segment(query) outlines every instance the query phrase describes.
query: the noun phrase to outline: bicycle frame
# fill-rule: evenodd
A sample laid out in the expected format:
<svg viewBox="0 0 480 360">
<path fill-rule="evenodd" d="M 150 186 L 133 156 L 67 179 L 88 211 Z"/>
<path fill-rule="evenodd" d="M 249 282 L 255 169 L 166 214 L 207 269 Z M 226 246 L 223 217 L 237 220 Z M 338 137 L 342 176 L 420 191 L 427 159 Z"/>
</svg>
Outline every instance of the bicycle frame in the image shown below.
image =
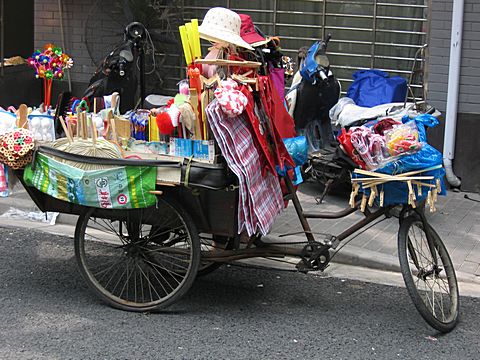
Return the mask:
<svg viewBox="0 0 480 360">
<path fill-rule="evenodd" d="M 332 235 L 323 242 L 318 242 L 315 238 L 314 234 L 307 219 L 337 219 L 345 217 L 357 211 L 359 206 L 359 202 L 353 208 L 349 207 L 337 212 L 304 212 L 291 180 L 288 176 L 284 178 L 289 194 L 285 197 L 286 201 L 291 199 L 303 229 L 300 233 L 304 233 L 307 239 L 307 244 L 302 248 L 289 247 L 270 245 L 263 242 L 263 246 L 253 248 L 248 246 L 244 249 L 228 250 L 224 250 L 216 252 L 202 252 L 202 256 L 205 260 L 223 262 L 255 257 L 278 257 L 291 256 L 301 258 L 306 267 L 301 270 L 305 272 L 312 270 L 323 270 L 327 265 L 330 258 L 328 253 L 331 248 L 335 249 L 339 243 L 347 238 L 354 233 L 387 213 L 388 208 L 380 208 L 372 213 L 366 208 L 365 217 L 348 228 L 338 235 Z M 295 235 L 296 233 L 282 235 L 284 236 Z"/>
</svg>

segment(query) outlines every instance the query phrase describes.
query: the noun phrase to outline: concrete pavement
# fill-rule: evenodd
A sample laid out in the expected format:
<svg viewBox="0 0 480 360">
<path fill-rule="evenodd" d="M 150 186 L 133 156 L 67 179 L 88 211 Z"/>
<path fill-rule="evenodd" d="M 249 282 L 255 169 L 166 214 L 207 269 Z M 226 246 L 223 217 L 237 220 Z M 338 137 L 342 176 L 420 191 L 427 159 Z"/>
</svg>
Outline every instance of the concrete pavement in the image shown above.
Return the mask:
<svg viewBox="0 0 480 360">
<path fill-rule="evenodd" d="M 426 214 L 430 222 L 437 231 L 446 245 L 454 264 L 459 281 L 477 285 L 480 293 L 480 202 L 470 200 L 465 198 L 465 193 L 449 191 L 447 197 L 439 197 L 436 214 Z M 397 254 L 397 242 L 398 222 L 396 218 L 390 218 L 383 221 L 359 234 L 345 244 L 332 260 L 336 263 L 398 273 L 400 269 Z M 20 218 L 5 217 L 1 215 L 13 208 L 24 211 L 38 211 L 20 184 L 14 190 L 12 195 L 6 198 L 0 198 L 0 226 L 11 226 L 36 228 L 43 231 L 68 236 L 73 236 L 76 217 L 71 215 L 60 214 L 55 225 L 51 225 L 47 222 L 31 221 Z M 304 210 L 313 211 L 337 211 L 347 206 L 347 199 L 328 195 L 322 204 L 317 204 L 315 197 L 321 190 L 315 182 L 301 185 L 298 193 Z M 279 216 L 271 232 L 265 241 L 286 242 L 305 241 L 304 235 L 297 235 L 279 238 L 281 234 L 301 231 L 301 226 L 292 204 Z M 311 219 L 310 223 L 313 231 L 319 233 L 338 234 L 363 216 L 359 213 L 355 213 L 347 217 L 336 220 Z M 252 262 L 265 266 L 279 266 L 275 263 L 259 259 Z M 467 194 L 470 198 L 480 200 L 480 194 Z"/>
<path fill-rule="evenodd" d="M 446 246 L 454 264 L 459 280 L 471 282 L 480 284 L 480 201 L 480 195 L 449 191 L 447 196 L 440 196 L 437 205 L 437 211 L 432 214 L 427 211 L 427 217 L 430 223 L 439 234 Z M 334 261 L 348 264 L 389 271 L 400 271 L 397 249 L 398 218 L 390 218 L 383 221 L 359 234 L 347 243 L 335 257 Z M 322 204 L 317 204 L 315 197 L 321 190 L 318 185 L 310 183 L 301 186 L 298 193 L 303 209 L 307 211 L 339 211 L 347 206 L 347 199 L 328 195 Z M 333 234 L 338 234 L 352 224 L 362 218 L 362 213 L 355 213 L 347 217 L 336 220 L 311 219 L 310 223 L 313 232 Z M 302 229 L 293 207 L 291 204 L 277 220 L 270 235 L 277 239 L 280 234 L 296 232 Z M 288 236 L 282 241 L 306 241 L 303 236 Z M 466 194 L 470 199 L 465 198 Z"/>
</svg>

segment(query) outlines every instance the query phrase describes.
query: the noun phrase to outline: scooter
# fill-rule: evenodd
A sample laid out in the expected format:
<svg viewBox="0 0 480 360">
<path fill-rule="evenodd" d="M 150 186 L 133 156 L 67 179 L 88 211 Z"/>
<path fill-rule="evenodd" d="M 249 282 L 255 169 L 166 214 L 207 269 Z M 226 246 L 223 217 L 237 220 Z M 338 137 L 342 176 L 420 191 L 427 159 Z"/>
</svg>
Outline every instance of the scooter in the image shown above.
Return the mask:
<svg viewBox="0 0 480 360">
<path fill-rule="evenodd" d="M 139 78 L 140 76 L 141 100 L 145 97 L 144 83 L 143 56 L 143 43 L 146 38 L 147 31 L 141 23 L 133 22 L 128 25 L 125 29 L 123 42 L 112 51 L 106 57 L 99 66 L 90 80 L 89 85 L 84 93 L 83 98 L 88 100 L 90 104 L 93 103 L 93 98 L 98 97 L 118 92 L 121 98 L 120 111 L 124 112 L 135 107 L 136 103 L 135 99 L 136 97 L 138 86 L 136 70 L 134 66 L 138 58 L 140 65 Z"/>
<path fill-rule="evenodd" d="M 329 115 L 329 111 L 339 100 L 341 89 L 340 83 L 330 69 L 330 63 L 326 53 L 328 44 L 331 38 L 330 33 L 326 39 L 315 42 L 309 49 L 304 48 L 300 49 L 298 62 L 299 70 L 295 76 L 291 88 L 286 97 L 287 104 L 290 105 L 289 112 L 294 117 L 297 134 L 306 136 L 309 149 L 309 160 L 303 171 L 305 178 L 314 180 L 323 185 L 324 191 L 318 200 L 320 203 L 329 191 L 345 193 L 350 192 L 350 171 L 355 167 L 352 161 L 344 154 L 335 138 Z"/>
</svg>

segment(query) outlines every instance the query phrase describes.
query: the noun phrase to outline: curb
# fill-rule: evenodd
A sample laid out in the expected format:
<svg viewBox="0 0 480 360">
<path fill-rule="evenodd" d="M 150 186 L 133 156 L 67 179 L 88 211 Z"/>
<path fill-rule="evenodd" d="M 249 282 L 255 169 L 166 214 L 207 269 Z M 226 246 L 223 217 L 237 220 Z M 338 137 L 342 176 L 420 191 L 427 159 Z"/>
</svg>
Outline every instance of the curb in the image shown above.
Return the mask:
<svg viewBox="0 0 480 360">
<path fill-rule="evenodd" d="M 345 244 L 347 245 L 338 247 L 332 258 L 332 263 L 383 271 L 394 273 L 401 273 L 398 257 L 366 249 L 350 244 Z M 55 225 L 50 225 L 49 223 L 19 219 L 9 218 L 0 216 L 0 227 L 7 227 L 30 228 L 57 235 L 73 237 L 77 218 L 77 215 L 59 214 Z M 0 199 L 0 215 L 13 208 L 25 211 L 39 211 L 29 197 L 25 190 L 18 191 L 10 197 Z M 273 233 L 261 238 L 264 242 L 278 244 L 296 242 L 305 243 L 306 238 L 302 236 L 294 235 L 286 237 L 279 237 L 280 234 Z M 467 273 L 456 270 L 457 280 L 461 282 L 480 285 L 480 277 Z M 261 258 L 251 262 L 257 265 L 270 268 L 279 268 L 277 263 Z M 286 261 L 289 263 L 288 267 L 295 271 L 295 265 L 299 259 L 286 257 Z"/>
<path fill-rule="evenodd" d="M 340 264 L 359 267 L 396 273 L 401 273 L 401 270 L 398 257 L 362 248 L 354 245 L 348 244 L 343 247 L 339 246 L 335 251 L 339 251 L 332 258 L 332 263 Z M 301 236 L 289 236 L 287 241 L 285 237 L 281 238 L 276 234 L 270 234 L 263 238 L 265 242 L 279 243 L 284 242 L 306 242 L 305 238 Z M 480 277 L 457 270 L 455 270 L 457 281 L 467 283 L 480 285 Z"/>
<path fill-rule="evenodd" d="M 365 267 L 380 270 L 394 272 L 400 272 L 400 265 L 397 257 L 382 253 L 369 250 L 349 244 L 343 247 L 339 246 L 332 258 L 332 262 L 342 264 Z M 263 238 L 263 242 L 270 243 L 295 242 L 300 242 L 305 243 L 305 237 L 293 235 L 288 237 L 288 241 L 286 237 L 281 238 L 276 234 L 270 234 Z"/>
</svg>

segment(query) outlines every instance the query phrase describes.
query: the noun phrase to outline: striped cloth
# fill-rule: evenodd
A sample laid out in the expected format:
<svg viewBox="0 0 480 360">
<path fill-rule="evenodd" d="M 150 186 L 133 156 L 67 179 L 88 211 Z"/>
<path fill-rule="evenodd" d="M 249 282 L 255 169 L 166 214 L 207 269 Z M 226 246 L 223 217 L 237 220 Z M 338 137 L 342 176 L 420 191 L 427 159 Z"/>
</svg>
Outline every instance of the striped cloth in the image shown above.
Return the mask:
<svg viewBox="0 0 480 360">
<path fill-rule="evenodd" d="M 284 207 L 281 188 L 278 177 L 270 172 L 262 172 L 260 156 L 257 149 L 254 145 L 253 138 L 247 121 L 243 115 L 234 118 L 228 117 L 223 113 L 217 100 L 213 100 L 206 108 L 206 113 L 209 124 L 220 149 L 229 167 L 239 180 L 238 234 L 245 230 L 249 236 L 259 232 L 264 235 L 268 233 L 276 217 Z"/>
<path fill-rule="evenodd" d="M 7 190 L 7 186 L 6 173 L 5 175 L 6 169 L 3 164 L 0 163 L 0 192 L 6 191 Z"/>
</svg>

